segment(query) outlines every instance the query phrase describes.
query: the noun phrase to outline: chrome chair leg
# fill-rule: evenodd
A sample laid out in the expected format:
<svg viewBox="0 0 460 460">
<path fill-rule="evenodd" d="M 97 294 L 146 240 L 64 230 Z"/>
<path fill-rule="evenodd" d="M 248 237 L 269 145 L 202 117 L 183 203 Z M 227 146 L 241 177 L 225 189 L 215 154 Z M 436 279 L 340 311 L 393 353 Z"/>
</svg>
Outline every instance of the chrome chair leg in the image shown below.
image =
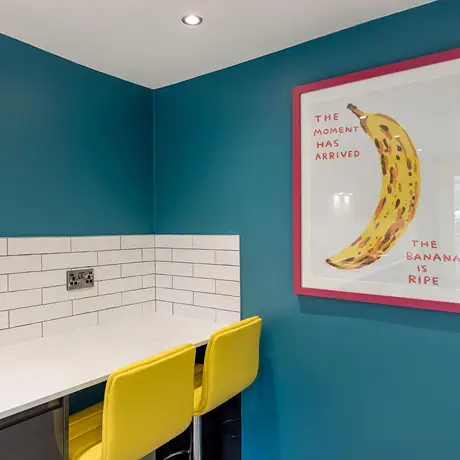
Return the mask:
<svg viewBox="0 0 460 460">
<path fill-rule="evenodd" d="M 193 417 L 193 460 L 202 460 L 201 445 L 201 417 Z"/>
</svg>

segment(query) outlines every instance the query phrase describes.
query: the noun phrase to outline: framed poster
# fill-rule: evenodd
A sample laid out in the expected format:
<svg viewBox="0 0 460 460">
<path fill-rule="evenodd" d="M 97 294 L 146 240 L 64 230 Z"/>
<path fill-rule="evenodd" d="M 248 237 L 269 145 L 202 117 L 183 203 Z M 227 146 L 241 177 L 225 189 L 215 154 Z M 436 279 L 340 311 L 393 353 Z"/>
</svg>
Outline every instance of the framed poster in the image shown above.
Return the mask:
<svg viewBox="0 0 460 460">
<path fill-rule="evenodd" d="M 460 312 L 460 48 L 295 88 L 293 95 L 294 270 L 295 292 L 300 294 L 429 309 Z"/>
</svg>

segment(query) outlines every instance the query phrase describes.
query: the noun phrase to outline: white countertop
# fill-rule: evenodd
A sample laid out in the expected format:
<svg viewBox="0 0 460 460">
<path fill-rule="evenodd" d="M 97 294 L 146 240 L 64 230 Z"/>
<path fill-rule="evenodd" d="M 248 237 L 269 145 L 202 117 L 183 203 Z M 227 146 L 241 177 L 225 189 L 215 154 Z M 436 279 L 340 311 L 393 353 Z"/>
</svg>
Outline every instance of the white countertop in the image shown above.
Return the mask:
<svg viewBox="0 0 460 460">
<path fill-rule="evenodd" d="M 112 372 L 125 365 L 186 343 L 191 343 L 197 346 L 205 344 L 214 331 L 220 329 L 223 325 L 180 317 L 157 314 L 150 317 L 103 326 L 99 326 L 75 331 L 61 335 L 0 347 L 0 419 L 105 381 Z"/>
</svg>

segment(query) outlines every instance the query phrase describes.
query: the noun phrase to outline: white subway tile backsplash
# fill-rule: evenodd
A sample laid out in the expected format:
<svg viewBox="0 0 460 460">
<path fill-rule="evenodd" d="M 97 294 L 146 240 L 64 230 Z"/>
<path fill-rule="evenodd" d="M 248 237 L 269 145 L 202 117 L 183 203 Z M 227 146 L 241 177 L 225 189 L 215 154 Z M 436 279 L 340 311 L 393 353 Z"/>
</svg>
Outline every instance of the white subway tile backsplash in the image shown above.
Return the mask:
<svg viewBox="0 0 460 460">
<path fill-rule="evenodd" d="M 211 264 L 215 263 L 215 252 L 210 250 L 180 249 L 173 249 L 173 262 L 187 262 L 196 263 Z"/>
<path fill-rule="evenodd" d="M 60 286 L 66 285 L 66 270 L 54 270 L 50 271 L 46 271 L 15 274 L 10 274 L 8 283 L 9 291 L 15 291 L 33 289 L 45 287 Z"/>
<path fill-rule="evenodd" d="M 137 318 L 141 318 L 143 314 L 143 304 L 141 303 L 139 304 L 131 305 L 119 307 L 101 311 L 98 312 L 98 324 L 101 325 Z"/>
<path fill-rule="evenodd" d="M 137 303 L 147 302 L 150 301 L 155 300 L 155 288 L 145 288 L 147 289 L 142 289 L 134 291 L 122 292 L 122 305 L 129 305 Z"/>
<path fill-rule="evenodd" d="M 7 238 L 0 238 L 0 256 L 6 256 L 7 254 Z"/>
<path fill-rule="evenodd" d="M 175 303 L 173 305 L 173 312 L 174 316 L 179 316 L 191 318 L 196 319 L 205 320 L 213 322 L 215 321 L 215 310 L 211 308 L 205 308 L 194 306 Z"/>
<path fill-rule="evenodd" d="M 194 293 L 194 305 L 206 307 L 215 308 L 221 310 L 240 311 L 240 298 L 231 296 L 210 294 L 198 293 Z"/>
<path fill-rule="evenodd" d="M 135 249 L 132 250 L 106 251 L 98 252 L 98 265 L 107 265 L 140 262 L 142 261 L 142 249 Z"/>
<path fill-rule="evenodd" d="M 239 251 L 239 236 L 235 235 L 194 235 L 193 238 L 193 247 L 199 249 L 234 250 Z"/>
<path fill-rule="evenodd" d="M 221 324 L 224 325 L 228 325 L 236 323 L 241 320 L 240 319 L 240 313 L 238 312 L 220 310 L 216 310 L 216 322 Z"/>
<path fill-rule="evenodd" d="M 78 315 L 60 319 L 49 321 L 43 322 L 43 336 L 45 337 L 53 335 L 61 334 L 70 332 L 77 329 L 81 329 L 94 326 L 97 326 L 97 312 L 87 313 L 89 314 Z"/>
<path fill-rule="evenodd" d="M 114 293 L 116 294 L 104 295 L 99 295 L 99 296 L 85 299 L 73 300 L 73 314 L 77 315 L 115 307 L 121 306 L 121 293 Z"/>
<path fill-rule="evenodd" d="M 193 276 L 193 265 L 186 263 L 162 262 L 156 262 L 156 273 L 159 274 L 169 275 L 186 276 Z"/>
<path fill-rule="evenodd" d="M 120 236 L 94 236 L 90 237 L 71 237 L 71 251 L 74 252 L 101 251 L 110 250 L 117 250 L 121 249 Z"/>
<path fill-rule="evenodd" d="M 151 248 L 149 249 L 144 249 L 142 250 L 143 256 L 143 260 L 144 262 L 151 261 L 153 262 L 155 259 L 155 249 Z"/>
<path fill-rule="evenodd" d="M 36 324 L 25 326 L 6 329 L 0 331 L 0 346 L 11 345 L 20 342 L 31 340 L 38 339 L 42 337 L 42 326 L 39 322 L 38 324 Z"/>
<path fill-rule="evenodd" d="M 150 302 L 145 302 L 141 305 L 143 305 L 143 316 L 151 316 L 155 314 L 156 312 L 156 302 L 154 301 L 148 301 Z"/>
<path fill-rule="evenodd" d="M 0 274 L 4 274 L 17 273 L 39 271 L 42 269 L 41 260 L 42 255 L 33 255 L 29 256 L 16 256 L 0 257 Z"/>
<path fill-rule="evenodd" d="M 92 267 L 97 265 L 97 252 L 82 252 L 80 253 L 73 253 L 53 254 L 43 255 L 42 258 L 43 270 L 67 269 L 72 268 Z"/>
<path fill-rule="evenodd" d="M 41 289 L 36 289 L 32 290 L 20 291 L 15 292 L 11 292 L 0 294 L 0 311 L 11 310 L 31 306 L 40 305 L 42 302 L 42 294 Z"/>
<path fill-rule="evenodd" d="M 161 275 L 157 274 L 156 277 L 156 287 L 165 288 L 172 288 L 173 286 L 173 279 L 172 275 Z"/>
<path fill-rule="evenodd" d="M 224 251 L 218 250 L 220 251 L 216 251 L 216 262 L 217 264 L 226 265 L 239 265 L 240 263 L 239 257 L 240 255 L 239 251 Z"/>
<path fill-rule="evenodd" d="M 44 238 L 8 238 L 8 255 L 24 255 L 39 254 L 62 253 L 70 252 L 70 237 L 46 237 Z"/>
<path fill-rule="evenodd" d="M 122 267 L 122 277 L 136 276 L 141 275 L 153 274 L 155 270 L 155 266 L 154 262 L 139 262 L 141 263 L 123 264 Z"/>
<path fill-rule="evenodd" d="M 238 266 L 209 265 L 195 264 L 194 267 L 194 277 L 211 278 L 225 280 L 235 281 L 239 281 L 240 277 L 240 270 Z"/>
<path fill-rule="evenodd" d="M 94 272 L 95 281 L 101 281 L 111 279 L 120 278 L 121 276 L 121 265 L 109 265 L 105 266 L 101 266 L 95 267 Z"/>
<path fill-rule="evenodd" d="M 156 300 L 156 312 L 160 314 L 171 315 L 173 314 L 173 306 L 172 302 L 168 302 L 160 301 Z"/>
<path fill-rule="evenodd" d="M 10 327 L 14 327 L 46 321 L 65 317 L 72 316 L 72 304 L 71 300 L 66 302 L 56 303 L 54 304 L 42 305 L 14 310 L 10 311 Z"/>
<path fill-rule="evenodd" d="M 192 235 L 155 235 L 155 248 L 193 248 L 193 239 Z"/>
<path fill-rule="evenodd" d="M 193 292 L 189 291 L 184 291 L 175 289 L 171 289 L 157 288 L 156 291 L 156 298 L 157 300 L 189 304 L 193 305 Z"/>
<path fill-rule="evenodd" d="M 172 261 L 172 249 L 155 248 L 155 258 L 156 262 L 162 261 L 166 261 L 167 262 Z"/>
<path fill-rule="evenodd" d="M 146 275 L 142 277 L 142 287 L 145 288 L 155 287 L 155 275 L 153 274 L 149 274 L 151 275 Z"/>
<path fill-rule="evenodd" d="M 216 293 L 216 281 L 213 279 L 200 278 L 184 277 L 173 277 L 173 288 L 178 289 L 194 291 L 209 293 Z"/>
<path fill-rule="evenodd" d="M 6 311 L 2 312 L 0 312 L 0 330 L 3 329 L 8 328 L 9 326 L 9 313 Z"/>
<path fill-rule="evenodd" d="M 98 283 L 98 296 L 114 293 L 122 292 L 131 290 L 142 289 L 142 279 L 141 275 L 136 277 L 122 278 L 102 281 Z"/>
<path fill-rule="evenodd" d="M 66 286 L 60 286 L 56 287 L 43 288 L 43 303 L 45 304 L 77 299 L 94 297 L 98 295 L 97 287 L 80 290 L 68 291 L 67 290 Z"/>
<path fill-rule="evenodd" d="M 235 296 L 237 297 L 240 296 L 240 283 L 238 282 L 230 281 L 216 280 L 216 293 L 218 294 L 222 294 L 226 295 Z"/>
<path fill-rule="evenodd" d="M 154 248 L 155 239 L 154 241 L 154 235 L 125 235 L 121 237 L 121 245 L 122 249 L 137 249 L 150 248 Z"/>
<path fill-rule="evenodd" d="M 156 313 L 194 318 L 225 324 L 233 323 L 239 319 L 240 312 L 239 237 L 231 235 L 124 235 L 116 236 L 13 238 L 0 238 L 0 345 L 60 333 L 66 333 L 72 330 L 142 316 L 151 316 Z M 66 291 L 66 270 L 94 266 L 95 286 L 90 289 Z"/>
</svg>

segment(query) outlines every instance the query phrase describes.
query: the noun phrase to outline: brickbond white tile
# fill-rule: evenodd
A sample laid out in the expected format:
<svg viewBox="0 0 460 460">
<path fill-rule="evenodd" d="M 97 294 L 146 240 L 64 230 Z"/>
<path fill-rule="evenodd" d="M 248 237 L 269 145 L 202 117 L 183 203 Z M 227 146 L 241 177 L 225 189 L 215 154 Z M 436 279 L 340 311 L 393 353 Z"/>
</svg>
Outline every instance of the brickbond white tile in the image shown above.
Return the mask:
<svg viewBox="0 0 460 460">
<path fill-rule="evenodd" d="M 235 296 L 240 296 L 240 283 L 231 281 L 216 280 L 216 293 L 219 294 Z"/>
<path fill-rule="evenodd" d="M 192 235 L 156 235 L 155 242 L 155 248 L 193 248 L 193 239 Z"/>
<path fill-rule="evenodd" d="M 32 272 L 28 273 L 12 274 L 9 275 L 9 291 L 15 291 L 40 288 L 66 285 L 66 270 L 51 270 L 53 271 Z"/>
<path fill-rule="evenodd" d="M 122 249 L 133 249 L 154 248 L 155 246 L 154 235 L 150 234 L 148 235 L 125 235 L 121 236 L 121 245 Z"/>
<path fill-rule="evenodd" d="M 114 293 L 116 294 L 102 295 L 96 297 L 84 299 L 74 300 L 73 303 L 73 314 L 77 315 L 101 310 L 121 306 L 121 293 Z"/>
<path fill-rule="evenodd" d="M 223 310 L 240 311 L 240 298 L 236 297 L 227 296 L 221 295 L 198 293 L 194 293 L 194 305 L 213 308 Z"/>
<path fill-rule="evenodd" d="M 157 262 L 160 261 L 165 261 L 167 262 L 172 261 L 172 249 L 155 248 L 155 258 Z"/>
<path fill-rule="evenodd" d="M 184 277 L 173 277 L 173 288 L 178 289 L 194 291 L 209 293 L 216 293 L 216 281 L 213 279 L 200 278 Z"/>
<path fill-rule="evenodd" d="M 109 250 L 121 250 L 120 236 L 94 236 L 90 237 L 71 237 L 71 248 L 72 252 L 102 251 Z"/>
<path fill-rule="evenodd" d="M 102 281 L 98 283 L 98 292 L 99 296 L 108 294 L 113 293 L 117 293 L 131 290 L 142 289 L 142 279 L 141 275 L 136 277 L 122 278 Z"/>
<path fill-rule="evenodd" d="M 141 275 L 153 274 L 155 270 L 155 262 L 138 262 L 140 263 L 124 264 L 122 266 L 122 277 L 138 276 Z"/>
<path fill-rule="evenodd" d="M 239 235 L 194 235 L 193 238 L 193 247 L 199 249 L 234 250 L 239 250 Z"/>
<path fill-rule="evenodd" d="M 240 264 L 240 255 L 239 251 L 222 251 L 218 250 L 220 251 L 216 251 L 216 262 L 217 264 L 228 265 L 232 265 L 239 266 Z"/>
<path fill-rule="evenodd" d="M 205 264 L 215 264 L 215 252 L 211 250 L 179 249 L 173 249 L 173 261 L 176 262 L 202 263 Z"/>
<path fill-rule="evenodd" d="M 155 249 L 151 248 L 149 249 L 144 249 L 142 250 L 143 256 L 143 261 L 145 262 L 150 261 L 154 261 L 155 259 Z"/>
<path fill-rule="evenodd" d="M 6 256 L 7 254 L 7 238 L 0 238 L 0 256 Z"/>
<path fill-rule="evenodd" d="M 97 265 L 97 252 L 82 252 L 80 253 L 71 253 L 53 254 L 43 255 L 42 258 L 43 270 L 69 269 L 73 268 L 92 267 Z"/>
<path fill-rule="evenodd" d="M 94 272 L 95 281 L 101 281 L 110 279 L 121 278 L 121 265 L 108 265 L 106 266 L 101 266 L 95 267 Z"/>
<path fill-rule="evenodd" d="M 173 289 L 156 288 L 156 299 L 162 301 L 175 302 L 180 303 L 189 304 L 193 305 L 193 292 L 189 291 L 185 291 Z"/>
<path fill-rule="evenodd" d="M 0 312 L 0 330 L 3 329 L 8 328 L 9 326 L 9 314 L 6 310 L 5 312 Z"/>
<path fill-rule="evenodd" d="M 208 278 L 219 279 L 224 280 L 235 281 L 239 281 L 240 277 L 240 270 L 238 266 L 209 265 L 195 264 L 193 269 L 195 277 Z"/>
<path fill-rule="evenodd" d="M 163 262 L 156 262 L 156 273 L 166 275 L 189 276 L 193 276 L 193 265 L 185 263 Z"/>
<path fill-rule="evenodd" d="M 42 298 L 41 289 L 36 289 L 34 290 L 27 290 L 23 291 L 11 292 L 0 294 L 0 311 L 10 310 L 15 309 L 32 306 L 39 305 L 42 303 Z"/>
<path fill-rule="evenodd" d="M 155 287 L 155 275 L 153 274 L 149 275 L 144 275 L 142 278 L 142 287 L 145 288 Z"/>
<path fill-rule="evenodd" d="M 134 291 L 122 292 L 122 304 L 125 305 L 131 305 L 131 304 L 147 302 L 155 299 L 155 288 L 145 288 L 147 289 L 142 289 Z"/>
<path fill-rule="evenodd" d="M 66 302 L 63 302 L 45 305 L 41 305 L 37 306 L 19 309 L 10 311 L 10 327 L 14 327 L 46 321 L 65 317 L 72 316 L 72 304 L 71 300 Z"/>
<path fill-rule="evenodd" d="M 157 274 L 156 277 L 156 287 L 165 288 L 172 288 L 173 286 L 173 279 L 172 275 L 161 275 Z"/>
<path fill-rule="evenodd" d="M 6 274 L 28 272 L 39 271 L 42 269 L 41 260 L 42 255 L 33 255 L 29 256 L 14 256 L 0 257 L 0 274 Z"/>
<path fill-rule="evenodd" d="M 70 252 L 70 237 L 51 237 L 37 238 L 33 237 L 31 238 L 8 238 L 8 255 L 24 255 L 39 254 L 62 253 Z"/>
<path fill-rule="evenodd" d="M 98 264 L 101 265 L 126 264 L 126 263 L 141 262 L 142 260 L 142 251 L 139 249 L 132 250 L 127 250 L 103 251 L 98 253 Z"/>
<path fill-rule="evenodd" d="M 43 303 L 45 304 L 77 299 L 88 298 L 94 297 L 98 295 L 96 286 L 92 288 L 71 291 L 67 291 L 66 286 L 59 286 L 55 287 L 43 288 Z M 24 292 L 23 290 L 18 292 Z"/>
<path fill-rule="evenodd" d="M 7 292 L 8 290 L 8 275 L 0 275 L 0 292 Z"/>
</svg>

